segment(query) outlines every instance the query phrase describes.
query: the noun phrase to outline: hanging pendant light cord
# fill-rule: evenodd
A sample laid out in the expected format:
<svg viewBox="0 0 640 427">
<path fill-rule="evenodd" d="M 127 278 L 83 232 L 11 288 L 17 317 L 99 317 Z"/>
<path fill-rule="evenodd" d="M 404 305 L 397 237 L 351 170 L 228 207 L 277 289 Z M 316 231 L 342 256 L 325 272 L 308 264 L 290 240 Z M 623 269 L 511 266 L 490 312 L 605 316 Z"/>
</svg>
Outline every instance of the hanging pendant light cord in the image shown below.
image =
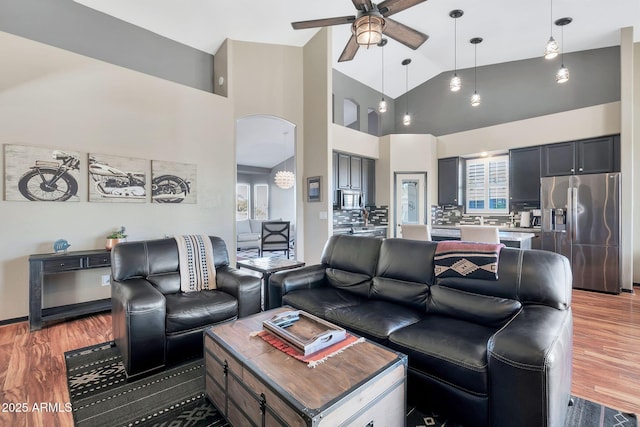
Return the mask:
<svg viewBox="0 0 640 427">
<path fill-rule="evenodd" d="M 561 26 L 561 62 L 563 68 L 564 66 L 564 26 L 565 25 Z"/>
<path fill-rule="evenodd" d="M 454 18 L 454 74 L 456 73 L 457 69 L 457 18 Z"/>
<path fill-rule="evenodd" d="M 406 114 L 408 114 L 408 63 L 406 66 Z"/>
<path fill-rule="evenodd" d="M 384 99 L 384 46 L 382 46 L 381 50 L 382 64 L 382 68 L 381 66 L 382 71 L 381 76 L 382 76 L 381 89 L 382 96 Z"/>
<path fill-rule="evenodd" d="M 551 37 L 553 34 L 553 0 L 551 0 L 550 3 L 551 7 L 550 8 L 550 31 Z"/>
<path fill-rule="evenodd" d="M 474 94 L 477 90 L 477 44 L 474 44 Z"/>
</svg>

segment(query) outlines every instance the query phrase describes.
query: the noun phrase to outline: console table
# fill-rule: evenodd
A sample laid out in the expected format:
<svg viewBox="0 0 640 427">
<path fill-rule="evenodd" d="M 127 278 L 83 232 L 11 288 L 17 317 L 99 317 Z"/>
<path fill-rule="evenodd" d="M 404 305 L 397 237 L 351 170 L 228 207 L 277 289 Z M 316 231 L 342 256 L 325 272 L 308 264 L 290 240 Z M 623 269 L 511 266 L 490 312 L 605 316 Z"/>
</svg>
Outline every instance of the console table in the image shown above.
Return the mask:
<svg viewBox="0 0 640 427">
<path fill-rule="evenodd" d="M 111 310 L 111 298 L 42 309 L 42 291 L 46 275 L 105 267 L 109 267 L 111 263 L 110 252 L 104 249 L 96 250 L 79 251 L 62 253 L 34 254 L 29 256 L 29 326 L 31 331 L 41 329 L 44 321 L 64 319 L 70 317 Z"/>
</svg>

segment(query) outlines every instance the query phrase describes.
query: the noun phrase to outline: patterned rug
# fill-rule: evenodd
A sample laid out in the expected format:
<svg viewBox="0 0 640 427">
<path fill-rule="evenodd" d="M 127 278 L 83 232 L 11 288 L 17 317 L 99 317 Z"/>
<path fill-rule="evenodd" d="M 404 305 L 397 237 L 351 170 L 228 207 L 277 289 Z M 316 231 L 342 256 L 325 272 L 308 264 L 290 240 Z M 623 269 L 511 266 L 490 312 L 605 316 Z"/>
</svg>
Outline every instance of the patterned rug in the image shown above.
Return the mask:
<svg viewBox="0 0 640 427">
<path fill-rule="evenodd" d="M 108 427 L 118 426 L 191 427 L 207 426 L 224 427 L 230 426 L 206 397 L 204 391 L 204 365 L 201 359 L 134 381 L 127 383 L 121 359 L 113 343 L 109 342 L 64 353 L 67 369 L 67 381 L 75 426 Z M 637 417 L 633 414 L 623 413 L 590 401 L 574 397 L 575 404 L 569 408 L 566 427 L 618 427 L 637 426 Z M 424 413 L 414 408 L 408 408 L 407 427 L 463 427 L 444 419 L 435 413 Z"/>
</svg>

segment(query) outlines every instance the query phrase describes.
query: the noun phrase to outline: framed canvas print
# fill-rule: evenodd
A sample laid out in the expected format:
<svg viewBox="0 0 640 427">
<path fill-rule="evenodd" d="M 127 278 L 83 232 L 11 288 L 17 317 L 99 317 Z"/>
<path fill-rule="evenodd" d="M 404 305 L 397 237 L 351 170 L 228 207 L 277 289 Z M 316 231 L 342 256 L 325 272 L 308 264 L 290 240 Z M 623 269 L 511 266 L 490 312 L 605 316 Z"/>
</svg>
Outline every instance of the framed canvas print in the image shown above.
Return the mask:
<svg viewBox="0 0 640 427">
<path fill-rule="evenodd" d="M 119 156 L 89 153 L 89 202 L 146 202 L 146 160 Z"/>
<path fill-rule="evenodd" d="M 57 202 L 78 201 L 78 186 L 80 159 L 78 152 L 47 148 L 6 144 L 4 148 L 5 170 L 5 200 L 16 201 L 53 201 Z"/>
<path fill-rule="evenodd" d="M 162 161 L 152 160 L 152 184 L 151 188 L 152 192 L 151 198 L 153 203 L 182 203 L 195 204 L 197 201 L 196 185 L 197 173 L 197 165 L 166 161 Z"/>
<path fill-rule="evenodd" d="M 307 202 L 321 202 L 321 176 L 315 176 L 307 178 Z"/>
</svg>

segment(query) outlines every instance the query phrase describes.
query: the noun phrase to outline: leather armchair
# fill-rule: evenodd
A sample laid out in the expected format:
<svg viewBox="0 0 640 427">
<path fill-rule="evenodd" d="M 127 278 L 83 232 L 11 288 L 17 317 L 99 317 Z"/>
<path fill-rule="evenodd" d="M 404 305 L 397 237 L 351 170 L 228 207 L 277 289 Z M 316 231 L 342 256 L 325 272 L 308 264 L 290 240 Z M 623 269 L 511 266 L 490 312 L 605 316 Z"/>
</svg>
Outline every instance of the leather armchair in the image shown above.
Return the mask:
<svg viewBox="0 0 640 427">
<path fill-rule="evenodd" d="M 180 289 L 180 277 L 177 242 L 172 238 L 122 243 L 114 247 L 111 253 L 112 271 L 112 312 L 114 340 L 122 356 L 128 378 L 148 374 L 181 361 L 202 356 L 203 343 L 202 330 L 216 324 L 260 312 L 261 288 L 261 278 L 230 267 L 226 245 L 221 238 L 211 236 L 216 270 L 217 289 L 184 293 Z"/>
</svg>

